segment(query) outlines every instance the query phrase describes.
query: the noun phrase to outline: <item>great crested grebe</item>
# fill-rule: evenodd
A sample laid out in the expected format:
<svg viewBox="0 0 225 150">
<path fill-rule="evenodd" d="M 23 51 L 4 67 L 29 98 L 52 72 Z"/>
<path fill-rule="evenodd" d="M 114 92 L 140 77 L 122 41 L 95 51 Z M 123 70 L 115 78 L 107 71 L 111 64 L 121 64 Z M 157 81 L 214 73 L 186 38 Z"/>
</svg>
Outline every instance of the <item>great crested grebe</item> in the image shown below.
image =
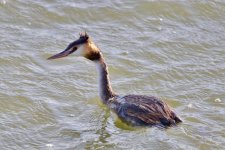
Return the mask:
<svg viewBox="0 0 225 150">
<path fill-rule="evenodd" d="M 182 122 L 181 120 L 167 104 L 158 98 L 153 96 L 137 95 L 132 95 L 120 96 L 114 93 L 111 86 L 109 78 L 107 66 L 103 57 L 103 55 L 100 50 L 89 37 L 86 32 L 84 33 L 80 33 L 80 38 L 77 40 L 69 44 L 66 49 L 62 52 L 52 56 L 47 59 L 55 59 L 65 57 L 73 53 L 78 54 L 76 55 L 82 56 L 92 61 L 96 64 L 99 78 L 99 91 L 100 97 L 103 103 L 107 106 L 114 112 L 116 113 L 121 120 L 130 125 L 137 126 L 156 126 L 167 127 L 175 125 L 178 123 Z"/>
</svg>

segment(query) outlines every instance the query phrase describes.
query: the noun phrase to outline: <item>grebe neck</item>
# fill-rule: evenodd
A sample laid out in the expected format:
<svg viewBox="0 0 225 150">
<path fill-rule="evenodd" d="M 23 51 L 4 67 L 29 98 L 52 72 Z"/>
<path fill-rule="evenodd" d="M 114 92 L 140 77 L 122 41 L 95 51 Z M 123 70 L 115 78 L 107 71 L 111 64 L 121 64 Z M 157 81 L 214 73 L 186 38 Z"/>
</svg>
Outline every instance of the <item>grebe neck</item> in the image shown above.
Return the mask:
<svg viewBox="0 0 225 150">
<path fill-rule="evenodd" d="M 98 80 L 99 90 L 99 94 L 101 99 L 104 104 L 106 104 L 109 99 L 115 96 L 115 94 L 112 89 L 110 81 L 108 72 L 108 68 L 102 55 L 103 54 L 100 54 L 100 58 L 99 59 L 94 61 L 95 62 L 98 74 L 99 82 Z"/>
</svg>

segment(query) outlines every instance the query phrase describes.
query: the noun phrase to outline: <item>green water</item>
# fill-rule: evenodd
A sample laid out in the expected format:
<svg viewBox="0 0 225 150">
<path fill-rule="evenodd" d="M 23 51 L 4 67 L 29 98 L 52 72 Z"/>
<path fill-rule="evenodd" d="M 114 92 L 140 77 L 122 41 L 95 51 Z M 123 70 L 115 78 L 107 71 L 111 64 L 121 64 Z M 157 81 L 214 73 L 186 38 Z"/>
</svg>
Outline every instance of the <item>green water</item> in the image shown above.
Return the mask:
<svg viewBox="0 0 225 150">
<path fill-rule="evenodd" d="M 126 1 L 114 0 L 96 1 L 86 0 L 68 1 L 56 0 L 48 1 L 16 0 L 0 0 L 0 150 L 7 150 L 33 150 L 95 149 L 128 149 L 139 150 L 148 149 L 153 150 L 176 149 L 206 150 L 225 149 L 225 91 L 225 2 L 221 0 L 183 1 L 132 0 Z M 109 68 L 112 85 L 115 91 L 120 94 L 143 94 L 161 97 L 174 108 L 184 122 L 180 126 L 164 130 L 153 128 L 146 128 L 138 129 L 129 127 L 122 123 L 102 105 L 98 97 L 97 76 L 94 64 L 83 58 L 78 58 L 72 55 L 64 59 L 52 61 L 45 60 L 50 56 L 63 50 L 69 43 L 78 38 L 78 33 L 86 30 L 98 46 L 102 50 Z"/>
</svg>

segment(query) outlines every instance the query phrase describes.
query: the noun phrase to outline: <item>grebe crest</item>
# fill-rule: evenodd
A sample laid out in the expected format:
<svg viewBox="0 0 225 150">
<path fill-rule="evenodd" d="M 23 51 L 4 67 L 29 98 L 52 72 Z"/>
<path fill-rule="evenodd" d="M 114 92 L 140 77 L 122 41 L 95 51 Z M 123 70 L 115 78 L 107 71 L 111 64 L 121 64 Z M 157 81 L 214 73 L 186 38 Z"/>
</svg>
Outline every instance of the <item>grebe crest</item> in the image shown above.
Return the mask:
<svg viewBox="0 0 225 150">
<path fill-rule="evenodd" d="M 65 57 L 73 53 L 78 56 L 82 56 L 88 59 L 93 61 L 101 59 L 100 58 L 100 53 L 101 53 L 99 49 L 94 43 L 91 39 L 87 34 L 86 32 L 78 34 L 80 35 L 79 39 L 69 44 L 66 49 L 62 52 L 53 56 L 52 56 L 47 59 L 55 59 Z"/>
</svg>

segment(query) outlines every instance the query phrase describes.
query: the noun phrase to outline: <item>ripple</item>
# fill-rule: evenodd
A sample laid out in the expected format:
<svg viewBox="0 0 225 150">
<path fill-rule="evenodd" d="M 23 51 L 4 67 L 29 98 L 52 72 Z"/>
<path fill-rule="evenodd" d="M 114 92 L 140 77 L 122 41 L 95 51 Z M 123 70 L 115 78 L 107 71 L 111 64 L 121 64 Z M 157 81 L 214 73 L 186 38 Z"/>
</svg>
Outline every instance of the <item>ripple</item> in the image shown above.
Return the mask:
<svg viewBox="0 0 225 150">
<path fill-rule="evenodd" d="M 0 0 L 0 48 L 1 52 L 0 59 L 0 148 L 5 149 L 152 149 L 224 149 L 224 102 L 225 64 L 224 45 L 225 34 L 224 1 L 218 1 L 141 1 L 123 1 L 119 0 L 111 1 L 78 1 L 74 2 L 57 0 L 53 2 L 41 1 L 14 1 Z M 139 129 L 127 127 L 102 105 L 98 96 L 95 66 L 89 61 L 72 55 L 62 60 L 50 61 L 46 60 L 49 56 L 64 49 L 69 43 L 78 37 L 78 33 L 85 29 L 91 36 L 105 56 L 113 86 L 116 92 L 120 94 L 143 94 L 161 97 L 172 106 L 184 122 L 177 127 L 166 130 L 160 130 L 155 128 Z"/>
</svg>

